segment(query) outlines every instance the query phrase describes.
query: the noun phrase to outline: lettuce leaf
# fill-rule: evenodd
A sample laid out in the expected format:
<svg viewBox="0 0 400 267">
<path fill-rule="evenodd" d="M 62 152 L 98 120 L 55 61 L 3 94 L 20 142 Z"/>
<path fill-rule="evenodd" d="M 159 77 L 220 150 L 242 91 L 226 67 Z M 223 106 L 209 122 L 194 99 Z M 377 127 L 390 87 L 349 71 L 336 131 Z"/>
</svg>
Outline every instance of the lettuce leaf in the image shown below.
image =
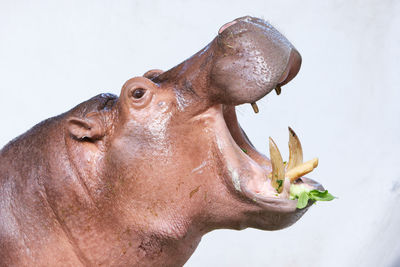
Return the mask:
<svg viewBox="0 0 400 267">
<path fill-rule="evenodd" d="M 305 186 L 301 184 L 299 185 L 291 185 L 290 192 L 290 199 L 298 199 L 297 206 L 295 206 L 299 209 L 302 209 L 306 207 L 308 203 L 309 200 L 316 201 L 330 201 L 336 198 L 326 190 L 322 191 L 314 189 L 312 190 L 306 186 Z"/>
<path fill-rule="evenodd" d="M 308 203 L 308 201 L 310 198 L 307 192 L 303 191 L 298 198 L 297 206 L 295 206 L 299 209 L 302 209 L 306 207 Z"/>
</svg>

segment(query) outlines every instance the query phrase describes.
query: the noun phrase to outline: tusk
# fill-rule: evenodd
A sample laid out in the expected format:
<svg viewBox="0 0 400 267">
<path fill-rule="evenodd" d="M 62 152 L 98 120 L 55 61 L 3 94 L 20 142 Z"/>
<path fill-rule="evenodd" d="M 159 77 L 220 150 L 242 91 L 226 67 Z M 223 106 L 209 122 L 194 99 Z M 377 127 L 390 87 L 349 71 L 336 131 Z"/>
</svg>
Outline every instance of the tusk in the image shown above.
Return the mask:
<svg viewBox="0 0 400 267">
<path fill-rule="evenodd" d="M 281 94 L 281 86 L 277 85 L 275 88 L 276 94 L 279 95 Z"/>
<path fill-rule="evenodd" d="M 278 193 L 282 192 L 285 175 L 283 160 L 278 148 L 272 138 L 270 136 L 269 140 L 269 144 L 270 156 L 272 166 L 272 170 L 271 185 L 276 189 Z"/>
<path fill-rule="evenodd" d="M 253 102 L 252 104 L 251 102 L 251 105 L 253 109 L 254 112 L 257 113 L 259 112 L 259 109 L 256 103 L 257 102 Z"/>
<path fill-rule="evenodd" d="M 301 177 L 309 173 L 318 166 L 318 158 L 315 158 L 311 160 L 301 164 L 297 166 L 286 172 L 286 178 L 290 179 L 290 181 L 291 183 L 295 181 Z"/>
<path fill-rule="evenodd" d="M 293 132 L 292 128 L 288 127 L 289 131 L 289 161 L 287 167 L 287 171 L 288 171 L 299 165 L 303 163 L 303 153 L 301 143 L 298 137 L 294 131 Z"/>
</svg>

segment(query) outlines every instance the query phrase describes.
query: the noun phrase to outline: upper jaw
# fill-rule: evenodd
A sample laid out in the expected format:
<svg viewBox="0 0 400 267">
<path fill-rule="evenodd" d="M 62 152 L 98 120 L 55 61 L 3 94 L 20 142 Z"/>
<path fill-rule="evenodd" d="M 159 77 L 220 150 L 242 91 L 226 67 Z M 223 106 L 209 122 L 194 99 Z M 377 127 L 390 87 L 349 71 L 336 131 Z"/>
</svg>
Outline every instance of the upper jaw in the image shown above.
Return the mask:
<svg viewBox="0 0 400 267">
<path fill-rule="evenodd" d="M 198 97 L 205 103 L 212 105 L 219 103 L 227 105 L 237 105 L 245 103 L 252 103 L 262 98 L 271 91 L 275 89 L 279 92 L 279 88 L 290 81 L 299 71 L 301 64 L 301 56 L 290 42 L 272 26 L 264 20 L 250 17 L 241 17 L 221 27 L 216 38 L 203 49 L 177 66 L 167 71 L 157 75 L 148 75 L 155 83 L 169 83 L 180 88 L 184 88 L 184 92 L 192 92 L 194 97 Z"/>
<path fill-rule="evenodd" d="M 272 26 L 267 22 L 260 19 L 249 17 L 244 17 L 235 20 L 221 27 L 219 34 L 212 44 L 213 50 L 213 66 L 210 71 L 211 86 L 219 90 L 212 90 L 210 94 L 216 94 L 217 98 L 223 103 L 229 105 L 237 105 L 245 103 L 251 103 L 260 99 L 274 89 L 287 83 L 298 73 L 301 65 L 301 56 L 290 42 Z"/>
</svg>

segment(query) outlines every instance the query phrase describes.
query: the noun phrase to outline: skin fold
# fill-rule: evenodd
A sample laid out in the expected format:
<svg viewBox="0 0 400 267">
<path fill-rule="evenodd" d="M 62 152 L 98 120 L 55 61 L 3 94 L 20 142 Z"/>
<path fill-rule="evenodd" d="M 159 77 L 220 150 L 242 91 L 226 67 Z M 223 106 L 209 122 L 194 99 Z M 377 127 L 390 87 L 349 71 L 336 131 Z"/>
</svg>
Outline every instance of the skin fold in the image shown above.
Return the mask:
<svg viewBox="0 0 400 267">
<path fill-rule="evenodd" d="M 256 190 L 264 185 L 271 170 L 270 159 L 256 151 L 237 122 L 235 110 L 236 105 L 256 102 L 275 88 L 290 81 L 300 69 L 301 56 L 287 39 L 264 20 L 244 16 L 222 26 L 214 40 L 195 55 L 168 71 L 152 70 L 139 77 L 129 79 L 123 86 L 119 97 L 109 94 L 101 94 L 80 104 L 64 114 L 45 120 L 6 145 L 0 153 L 0 266 L 182 266 L 195 250 L 203 235 L 210 231 L 223 228 L 240 229 L 251 227 L 266 230 L 282 229 L 295 223 L 306 211 L 296 209 L 296 201 L 287 200 L 284 196 L 257 195 Z M 311 180 L 303 178 L 303 182 L 313 184 Z M 246 155 L 240 148 L 248 150 Z"/>
</svg>

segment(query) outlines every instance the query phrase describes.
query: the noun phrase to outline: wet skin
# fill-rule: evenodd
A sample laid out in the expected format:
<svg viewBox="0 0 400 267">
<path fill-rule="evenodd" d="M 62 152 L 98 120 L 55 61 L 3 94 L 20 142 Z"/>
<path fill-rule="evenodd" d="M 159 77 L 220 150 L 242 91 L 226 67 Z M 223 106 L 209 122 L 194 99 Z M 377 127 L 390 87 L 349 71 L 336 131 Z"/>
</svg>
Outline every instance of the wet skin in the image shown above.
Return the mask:
<svg viewBox="0 0 400 267">
<path fill-rule="evenodd" d="M 119 97 L 108 94 L 99 95 L 58 116 L 44 121 L 9 143 L 0 151 L 0 266 L 182 266 L 194 251 L 203 235 L 217 228 L 242 229 L 249 227 L 267 230 L 283 229 L 296 222 L 306 211 L 296 209 L 296 201 L 287 199 L 288 186 L 277 196 L 275 189 L 268 186 L 268 176 L 271 172 L 271 161 L 254 148 L 237 122 L 235 110 L 236 105 L 256 102 L 277 86 L 286 84 L 298 73 L 302 58 L 289 41 L 264 20 L 244 16 L 221 27 L 216 38 L 207 46 L 189 59 L 168 71 L 152 70 L 140 77 L 129 79 L 123 86 Z M 319 184 L 303 177 L 300 181 L 317 188 Z"/>
</svg>

